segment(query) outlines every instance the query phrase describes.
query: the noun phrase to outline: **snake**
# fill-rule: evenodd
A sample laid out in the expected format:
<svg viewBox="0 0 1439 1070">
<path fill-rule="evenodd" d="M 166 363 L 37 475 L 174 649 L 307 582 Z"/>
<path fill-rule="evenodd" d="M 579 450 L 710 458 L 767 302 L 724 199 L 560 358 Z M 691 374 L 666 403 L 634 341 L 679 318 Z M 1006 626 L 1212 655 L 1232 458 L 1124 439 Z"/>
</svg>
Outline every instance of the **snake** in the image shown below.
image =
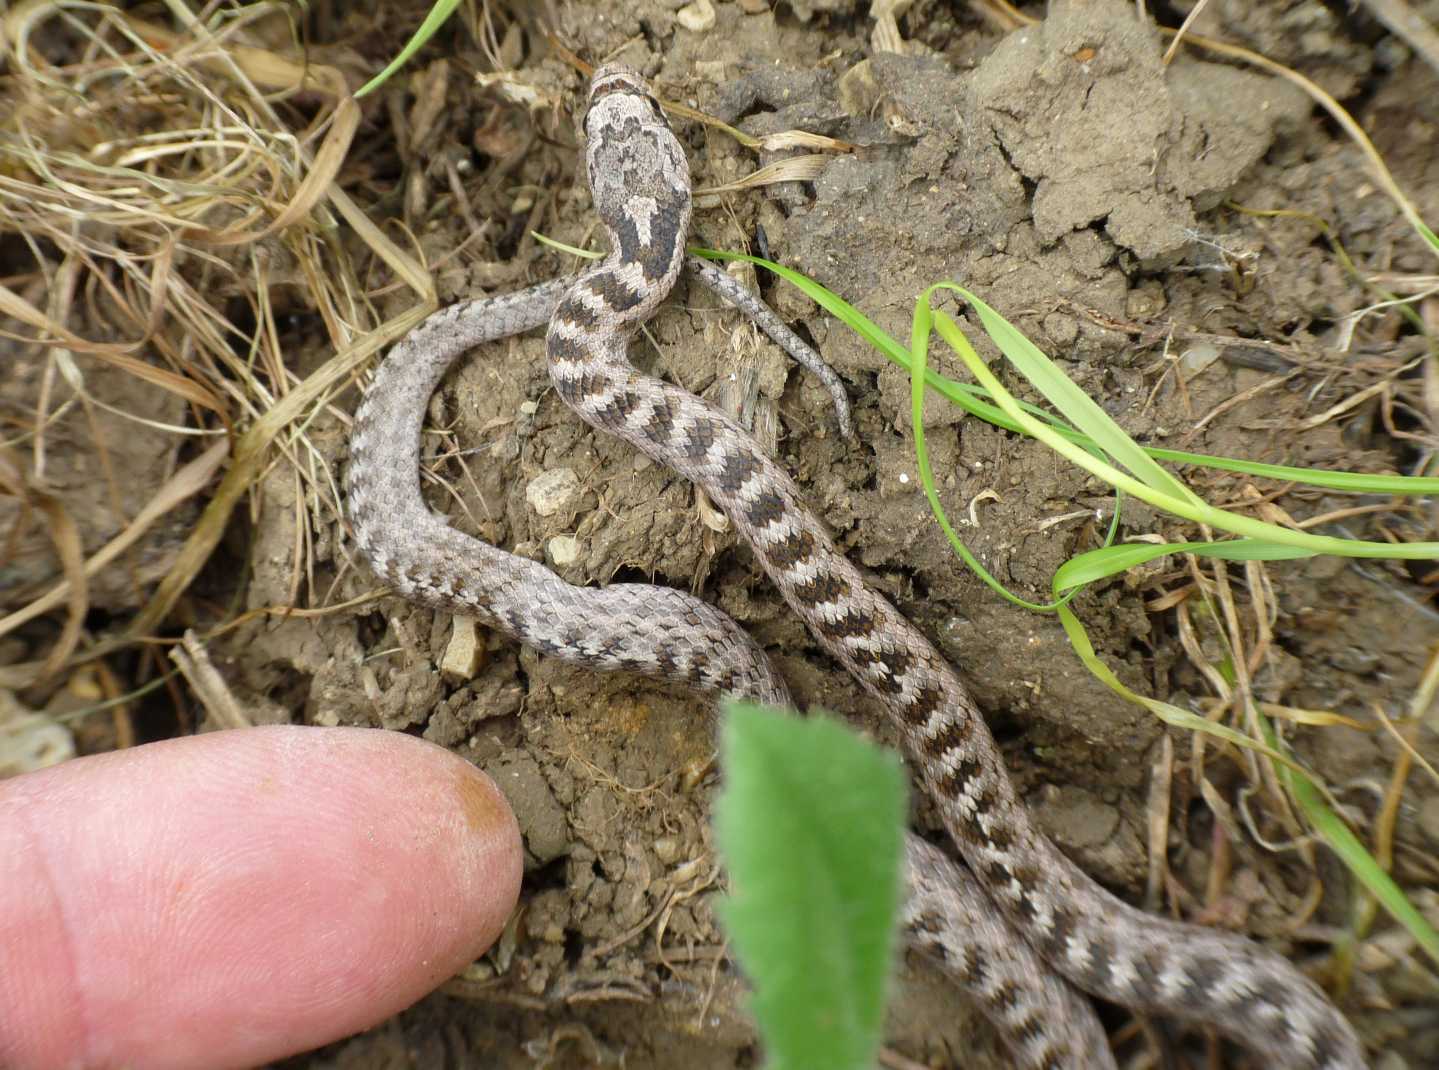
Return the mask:
<svg viewBox="0 0 1439 1070">
<path fill-rule="evenodd" d="M 457 531 L 425 504 L 418 485 L 419 437 L 428 399 L 458 355 L 480 344 L 545 326 L 548 369 L 554 391 L 579 417 L 703 488 L 749 545 L 763 571 L 822 646 L 885 711 L 965 867 L 911 834 L 906 849 L 908 937 L 944 967 L 996 1022 L 1022 1065 L 1054 1068 L 1114 1065 L 1092 1009 L 1069 986 L 1133 1010 L 1214 1029 L 1273 1064 L 1298 1070 L 1358 1070 L 1366 1065 L 1355 1029 L 1318 986 L 1283 957 L 1244 936 L 1144 913 L 1099 885 L 1042 835 L 1020 799 L 979 708 L 950 662 L 845 558 L 786 473 L 736 421 L 689 392 L 638 370 L 628 359 L 630 340 L 663 302 L 685 268 L 692 199 L 688 161 L 656 98 L 636 70 L 611 63 L 594 71 L 583 120 L 592 204 L 610 240 L 610 252 L 577 276 L 445 308 L 425 321 L 386 355 L 356 411 L 347 481 L 349 512 L 356 545 L 374 573 L 409 600 L 474 617 L 546 655 L 600 670 L 643 674 L 706 691 L 785 705 L 789 692 L 762 649 L 728 615 L 690 594 L 651 584 L 571 585 L 541 564 Z"/>
</svg>

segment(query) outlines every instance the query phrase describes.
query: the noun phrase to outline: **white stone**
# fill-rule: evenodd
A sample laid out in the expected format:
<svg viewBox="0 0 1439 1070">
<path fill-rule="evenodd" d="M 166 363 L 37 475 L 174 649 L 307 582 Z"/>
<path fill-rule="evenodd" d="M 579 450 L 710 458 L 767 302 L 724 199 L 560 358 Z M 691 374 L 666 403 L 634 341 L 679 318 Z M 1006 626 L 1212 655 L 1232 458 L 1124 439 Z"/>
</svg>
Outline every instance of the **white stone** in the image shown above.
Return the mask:
<svg viewBox="0 0 1439 1070">
<path fill-rule="evenodd" d="M 577 539 L 569 535 L 557 535 L 550 539 L 546 548 L 547 556 L 551 565 L 557 568 L 567 567 L 575 562 L 579 555 L 579 544 Z"/>
<path fill-rule="evenodd" d="M 472 679 L 479 667 L 483 651 L 473 619 L 465 616 L 457 616 L 453 618 L 452 634 L 440 662 L 440 671 L 453 681 Z"/>
<path fill-rule="evenodd" d="M 580 481 L 572 469 L 559 468 L 546 471 L 531 481 L 526 489 L 526 501 L 539 516 L 548 517 L 572 506 L 580 491 Z"/>
<path fill-rule="evenodd" d="M 695 0 L 677 12 L 676 19 L 682 27 L 696 33 L 708 31 L 716 24 L 716 13 L 710 0 Z"/>
</svg>

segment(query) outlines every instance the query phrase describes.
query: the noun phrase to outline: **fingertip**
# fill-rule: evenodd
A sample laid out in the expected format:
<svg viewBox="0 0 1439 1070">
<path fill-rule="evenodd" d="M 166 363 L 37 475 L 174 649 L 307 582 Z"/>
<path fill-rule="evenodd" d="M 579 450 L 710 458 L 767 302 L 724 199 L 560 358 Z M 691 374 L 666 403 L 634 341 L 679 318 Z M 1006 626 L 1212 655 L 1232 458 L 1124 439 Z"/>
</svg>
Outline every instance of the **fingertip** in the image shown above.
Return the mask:
<svg viewBox="0 0 1439 1070">
<path fill-rule="evenodd" d="M 465 828 L 457 861 L 470 863 L 467 875 L 474 891 L 466 899 L 481 908 L 475 921 L 474 938 L 479 945 L 470 957 L 477 957 L 497 939 L 518 899 L 523 875 L 523 841 L 514 811 L 493 780 L 481 770 L 451 755 L 455 768 L 453 786 L 456 812 L 463 817 Z"/>
<path fill-rule="evenodd" d="M 513 813 L 490 778 L 445 750 L 401 734 L 358 729 L 314 729 L 286 726 L 208 734 L 73 762 L 0 785 L 0 862 L 0 945 L 13 952 L 0 976 L 0 1065 L 15 1067 L 104 1063 L 154 1066 L 249 1065 L 319 1045 L 362 1029 L 402 1009 L 466 965 L 498 937 L 517 898 L 522 870 L 522 846 Z"/>
</svg>

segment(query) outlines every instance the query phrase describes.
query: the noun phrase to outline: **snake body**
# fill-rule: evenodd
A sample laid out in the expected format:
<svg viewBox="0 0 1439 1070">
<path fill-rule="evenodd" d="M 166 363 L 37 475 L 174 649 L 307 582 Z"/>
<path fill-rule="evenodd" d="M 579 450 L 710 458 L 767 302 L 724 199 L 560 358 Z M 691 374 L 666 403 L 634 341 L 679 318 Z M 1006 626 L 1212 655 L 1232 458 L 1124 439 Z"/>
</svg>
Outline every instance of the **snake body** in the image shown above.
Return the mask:
<svg viewBox="0 0 1439 1070">
<path fill-rule="evenodd" d="M 427 398 L 457 354 L 472 345 L 548 323 L 547 352 L 556 393 L 587 422 L 622 439 L 703 487 L 750 544 L 765 572 L 822 644 L 884 708 L 897 728 L 949 833 L 987 897 L 1053 969 L 1080 988 L 1116 1003 L 1213 1027 L 1280 1066 L 1319 1070 L 1355 1070 L 1365 1065 L 1356 1035 L 1321 991 L 1284 959 L 1239 936 L 1143 914 L 1095 884 L 1039 832 L 1017 796 L 982 716 L 955 671 L 923 635 L 872 589 L 804 506 L 794 483 L 736 423 L 692 395 L 634 369 L 627 356 L 630 338 L 661 304 L 682 270 L 691 206 L 688 161 L 638 74 L 612 65 L 594 74 L 586 119 L 588 171 L 595 207 L 611 237 L 610 255 L 575 279 L 438 313 L 388 356 L 357 414 L 348 496 L 356 539 L 375 571 L 410 598 L 474 615 L 543 652 L 606 670 L 627 670 L 686 682 L 695 688 L 783 701 L 786 691 L 762 652 L 726 615 L 683 593 L 641 584 L 575 589 L 539 565 L 460 534 L 426 509 L 417 489 L 418 431 Z M 942 873 L 944 857 L 912 840 L 907 923 L 914 938 L 982 997 L 992 1017 L 1009 1018 L 1011 1043 L 1039 1036 L 1026 1066 L 1106 1065 L 1093 1051 L 1097 1026 L 1043 1020 L 1074 1012 L 1008 982 L 995 997 L 990 949 L 968 959 L 958 914 L 962 879 Z M 1041 968 L 1027 959 L 1012 970 L 1032 974 Z"/>
</svg>

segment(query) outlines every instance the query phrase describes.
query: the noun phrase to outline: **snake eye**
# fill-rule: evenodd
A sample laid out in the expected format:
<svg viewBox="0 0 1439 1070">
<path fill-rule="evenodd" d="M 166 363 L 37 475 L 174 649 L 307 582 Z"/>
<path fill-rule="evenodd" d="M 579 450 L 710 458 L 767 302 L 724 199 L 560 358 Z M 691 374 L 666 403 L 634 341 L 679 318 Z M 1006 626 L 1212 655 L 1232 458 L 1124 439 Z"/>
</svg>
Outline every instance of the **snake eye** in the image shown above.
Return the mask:
<svg viewBox="0 0 1439 1070">
<path fill-rule="evenodd" d="M 647 100 L 653 109 L 656 119 L 668 129 L 670 125 L 666 113 L 659 99 L 647 91 L 645 91 L 641 94 Z"/>
</svg>

